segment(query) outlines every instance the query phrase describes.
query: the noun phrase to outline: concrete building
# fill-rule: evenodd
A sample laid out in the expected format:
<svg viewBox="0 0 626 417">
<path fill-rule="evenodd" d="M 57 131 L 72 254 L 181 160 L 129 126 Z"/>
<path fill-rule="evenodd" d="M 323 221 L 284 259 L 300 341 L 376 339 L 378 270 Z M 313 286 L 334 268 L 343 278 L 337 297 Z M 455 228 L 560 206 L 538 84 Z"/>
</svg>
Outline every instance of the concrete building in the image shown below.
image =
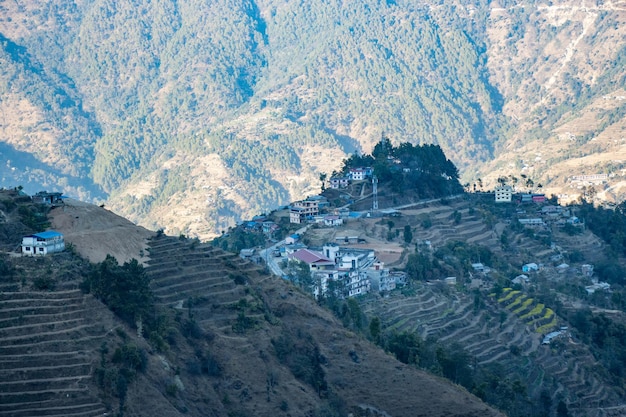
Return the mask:
<svg viewBox="0 0 626 417">
<path fill-rule="evenodd" d="M 54 231 L 47 231 L 23 237 L 22 243 L 21 245 L 22 253 L 26 255 L 45 255 L 49 253 L 60 252 L 65 249 L 64 237 L 61 233 Z"/>
<path fill-rule="evenodd" d="M 512 200 L 513 191 L 511 186 L 507 185 L 500 185 L 495 188 L 495 203 L 511 202 Z"/>
</svg>

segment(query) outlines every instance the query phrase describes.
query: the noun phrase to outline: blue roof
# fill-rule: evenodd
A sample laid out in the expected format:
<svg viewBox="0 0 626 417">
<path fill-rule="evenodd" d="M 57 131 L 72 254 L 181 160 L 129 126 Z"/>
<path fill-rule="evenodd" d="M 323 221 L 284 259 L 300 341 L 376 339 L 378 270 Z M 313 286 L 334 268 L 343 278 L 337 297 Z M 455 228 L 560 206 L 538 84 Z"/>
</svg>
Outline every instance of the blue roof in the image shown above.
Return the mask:
<svg viewBox="0 0 626 417">
<path fill-rule="evenodd" d="M 45 239 L 56 237 L 60 237 L 64 236 L 60 233 L 55 231 L 50 230 L 52 231 L 47 231 L 38 233 L 31 235 L 33 236 Z"/>
</svg>

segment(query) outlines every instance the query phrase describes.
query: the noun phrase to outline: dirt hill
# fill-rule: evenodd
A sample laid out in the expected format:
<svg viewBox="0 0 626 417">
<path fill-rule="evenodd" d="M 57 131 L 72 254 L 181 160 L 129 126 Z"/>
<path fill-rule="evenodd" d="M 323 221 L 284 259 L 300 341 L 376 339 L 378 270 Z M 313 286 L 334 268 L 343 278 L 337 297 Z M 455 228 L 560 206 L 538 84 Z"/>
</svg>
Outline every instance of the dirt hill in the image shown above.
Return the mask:
<svg viewBox="0 0 626 417">
<path fill-rule="evenodd" d="M 103 304 L 77 288 L 90 267 L 84 260 L 68 252 L 40 258 L 3 257 L 2 292 L 0 298 L 0 416 L 99 416 L 123 410 L 124 416 L 219 416 L 286 415 L 295 416 L 340 415 L 417 416 L 501 416 L 462 388 L 399 362 L 363 338 L 345 329 L 335 317 L 283 280 L 264 274 L 258 267 L 230 254 L 196 241 L 152 234 L 99 207 L 72 202 L 52 211 L 53 226 L 64 232 L 78 253 L 95 261 L 112 252 L 120 261 L 148 251 L 146 273 L 151 277 L 156 303 L 153 313 L 159 325 L 140 337 L 137 330 L 115 317 Z"/>
</svg>

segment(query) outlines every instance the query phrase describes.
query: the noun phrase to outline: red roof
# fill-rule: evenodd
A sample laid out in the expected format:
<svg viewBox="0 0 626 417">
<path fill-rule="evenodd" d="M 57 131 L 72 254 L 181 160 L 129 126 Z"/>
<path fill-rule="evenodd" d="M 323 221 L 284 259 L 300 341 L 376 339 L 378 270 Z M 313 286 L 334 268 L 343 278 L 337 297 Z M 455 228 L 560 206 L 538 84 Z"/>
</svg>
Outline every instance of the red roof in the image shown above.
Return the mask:
<svg viewBox="0 0 626 417">
<path fill-rule="evenodd" d="M 334 262 L 317 252 L 306 249 L 301 249 L 290 255 L 290 257 L 299 260 L 308 264 L 321 265 L 334 265 Z"/>
</svg>

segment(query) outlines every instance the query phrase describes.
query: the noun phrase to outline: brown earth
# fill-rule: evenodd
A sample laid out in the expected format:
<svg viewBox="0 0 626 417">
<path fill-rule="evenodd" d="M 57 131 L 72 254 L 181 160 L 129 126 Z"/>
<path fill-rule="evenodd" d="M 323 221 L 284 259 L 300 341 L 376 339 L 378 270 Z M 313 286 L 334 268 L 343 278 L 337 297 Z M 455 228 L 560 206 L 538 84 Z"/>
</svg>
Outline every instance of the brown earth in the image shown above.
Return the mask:
<svg viewBox="0 0 626 417">
<path fill-rule="evenodd" d="M 103 261 L 107 254 L 114 256 L 120 264 L 135 258 L 144 264 L 148 259 L 146 251 L 147 245 L 145 240 L 155 235 L 153 232 L 134 224 L 128 220 L 104 208 L 71 199 L 67 199 L 64 205 L 53 209 L 50 214 L 52 224 L 52 228 L 64 234 L 66 243 L 70 243 L 79 254 L 94 263 Z"/>
</svg>

